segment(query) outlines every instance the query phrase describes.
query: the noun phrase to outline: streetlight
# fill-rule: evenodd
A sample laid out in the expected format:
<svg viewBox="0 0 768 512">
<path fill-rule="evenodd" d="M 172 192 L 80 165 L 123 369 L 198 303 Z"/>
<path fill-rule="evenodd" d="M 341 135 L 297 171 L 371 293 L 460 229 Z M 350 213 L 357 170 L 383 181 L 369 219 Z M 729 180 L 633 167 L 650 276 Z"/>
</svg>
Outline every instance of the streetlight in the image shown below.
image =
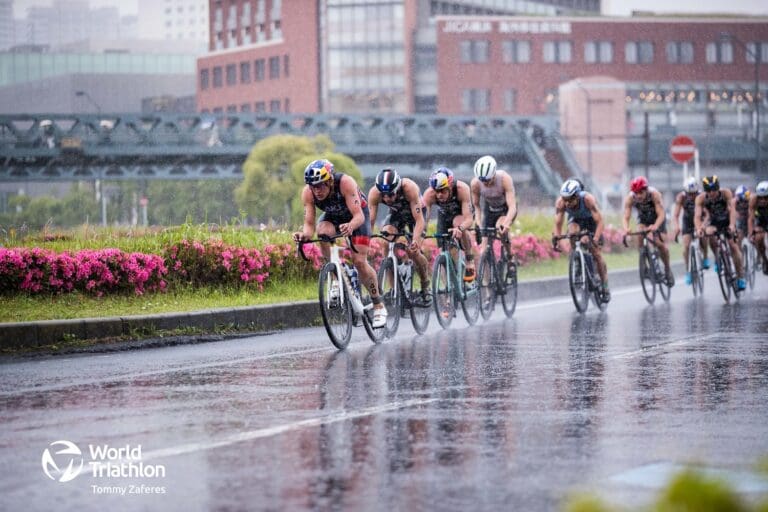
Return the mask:
<svg viewBox="0 0 768 512">
<path fill-rule="evenodd" d="M 759 178 L 761 171 L 761 151 L 760 128 L 760 104 L 759 93 L 760 89 L 759 82 L 759 66 L 762 55 L 752 51 L 743 41 L 734 35 L 729 33 L 721 33 L 720 36 L 721 41 L 734 41 L 740 45 L 747 53 L 753 57 L 755 63 L 754 70 L 754 91 L 753 100 L 755 107 L 756 124 L 755 131 L 756 144 L 755 171 Z M 755 49 L 759 48 L 756 45 Z"/>
<path fill-rule="evenodd" d="M 87 92 L 82 90 L 75 91 L 75 93 L 76 97 L 85 97 L 96 109 L 98 114 L 100 115 L 101 113 L 101 109 L 98 103 L 96 103 L 93 99 Z"/>
<path fill-rule="evenodd" d="M 587 174 L 591 176 L 593 173 L 592 148 L 591 109 L 592 100 L 589 91 L 583 86 L 579 80 L 575 80 L 574 82 L 585 94 L 587 101 L 587 140 L 588 162 L 588 169 Z"/>
</svg>

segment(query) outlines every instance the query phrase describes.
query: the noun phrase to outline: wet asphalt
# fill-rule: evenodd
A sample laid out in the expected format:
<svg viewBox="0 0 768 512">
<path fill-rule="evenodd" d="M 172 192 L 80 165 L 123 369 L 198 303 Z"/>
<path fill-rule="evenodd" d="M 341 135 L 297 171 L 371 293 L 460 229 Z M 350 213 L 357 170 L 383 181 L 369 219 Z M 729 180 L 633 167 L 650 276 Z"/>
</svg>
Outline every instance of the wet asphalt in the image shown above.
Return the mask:
<svg viewBox="0 0 768 512">
<path fill-rule="evenodd" d="M 520 304 L 512 320 L 504 320 L 499 307 L 493 320 L 470 328 L 458 317 L 450 330 L 442 331 L 433 317 L 427 335 L 417 336 L 406 320 L 395 338 L 374 346 L 360 328 L 346 351 L 336 352 L 320 327 L 227 341 L 125 352 L 0 361 L 0 456 L 4 469 L 0 483 L 0 509 L 5 510 L 402 510 L 558 510 L 573 492 L 591 492 L 613 503 L 632 506 L 649 503 L 672 474 L 689 464 L 727 480 L 749 500 L 768 494 L 768 480 L 751 471 L 768 450 L 768 277 L 758 276 L 756 287 L 735 304 L 724 304 L 713 275 L 707 275 L 705 297 L 696 299 L 682 282 L 673 289 L 671 302 L 647 306 L 639 287 L 616 289 L 606 312 L 576 313 L 569 297 Z M 108 470 L 93 464 L 92 447 L 129 448 L 114 458 Z M 71 481 L 60 482 L 69 463 L 84 468 Z M 62 439 L 73 443 L 81 453 L 59 453 Z"/>
</svg>

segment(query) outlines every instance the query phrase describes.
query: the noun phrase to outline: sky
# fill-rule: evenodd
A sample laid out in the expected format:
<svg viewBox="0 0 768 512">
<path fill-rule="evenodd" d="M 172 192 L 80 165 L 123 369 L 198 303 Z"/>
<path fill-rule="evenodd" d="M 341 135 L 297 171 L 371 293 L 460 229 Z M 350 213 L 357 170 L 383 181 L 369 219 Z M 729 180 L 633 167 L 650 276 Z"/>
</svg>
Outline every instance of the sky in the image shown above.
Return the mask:
<svg viewBox="0 0 768 512">
<path fill-rule="evenodd" d="M 634 10 L 647 10 L 659 12 L 689 13 L 693 12 L 704 13 L 722 12 L 726 11 L 730 13 L 768 15 L 768 0 L 732 0 L 728 2 L 721 0 L 603 0 L 604 14 L 622 16 L 628 15 Z M 90 0 L 91 7 L 118 6 L 121 15 L 136 15 L 138 0 Z M 14 0 L 14 17 L 19 18 L 26 17 L 26 7 L 51 5 L 52 0 Z"/>
</svg>

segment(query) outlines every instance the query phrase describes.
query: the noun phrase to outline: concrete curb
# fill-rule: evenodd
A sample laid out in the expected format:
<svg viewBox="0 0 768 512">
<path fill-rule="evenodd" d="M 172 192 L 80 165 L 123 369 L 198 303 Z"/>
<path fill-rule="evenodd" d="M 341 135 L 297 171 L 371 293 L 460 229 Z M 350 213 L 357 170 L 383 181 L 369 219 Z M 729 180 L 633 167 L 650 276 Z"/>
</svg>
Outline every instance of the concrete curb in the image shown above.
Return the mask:
<svg viewBox="0 0 768 512">
<path fill-rule="evenodd" d="M 7 349 L 32 348 L 75 340 L 87 340 L 134 335 L 152 337 L 156 332 L 188 328 L 212 331 L 218 328 L 249 329 L 255 332 L 286 329 L 318 325 L 321 321 L 317 301 L 301 301 L 297 302 L 248 307 L 230 308 L 138 316 L 94 318 L 13 323 L 0 323 L 0 348 Z M 566 295 L 570 294 L 567 277 L 555 277 L 518 283 L 518 301 L 528 301 Z M 611 288 L 626 286 L 639 285 L 637 269 L 630 269 L 610 272 L 609 277 Z M 683 272 L 683 263 L 677 263 L 672 266 L 677 276 Z"/>
</svg>

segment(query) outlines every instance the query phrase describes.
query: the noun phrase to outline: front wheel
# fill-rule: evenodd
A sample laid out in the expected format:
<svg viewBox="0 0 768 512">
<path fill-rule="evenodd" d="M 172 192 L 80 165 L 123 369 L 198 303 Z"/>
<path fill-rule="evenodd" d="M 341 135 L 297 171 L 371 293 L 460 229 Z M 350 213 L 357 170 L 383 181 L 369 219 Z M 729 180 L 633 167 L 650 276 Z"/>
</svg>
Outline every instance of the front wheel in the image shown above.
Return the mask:
<svg viewBox="0 0 768 512">
<path fill-rule="evenodd" d="M 461 304 L 465 318 L 470 325 L 475 325 L 480 315 L 481 306 L 479 288 L 477 278 L 471 282 L 461 282 L 462 289 Z"/>
<path fill-rule="evenodd" d="M 582 253 L 577 250 L 572 250 L 569 262 L 569 285 L 574 304 L 579 313 L 583 313 L 587 310 L 589 302 L 589 293 L 586 268 L 585 262 Z"/>
<path fill-rule="evenodd" d="M 319 300 L 322 319 L 327 332 L 332 343 L 340 350 L 345 349 L 351 339 L 352 325 L 352 311 L 346 288 L 342 301 L 341 290 L 345 283 L 339 282 L 335 263 L 327 263 L 321 270 L 319 278 Z"/>
<path fill-rule="evenodd" d="M 640 252 L 639 261 L 639 272 L 643 293 L 648 303 L 652 305 L 655 300 L 656 291 L 655 280 L 655 270 L 648 251 L 644 249 Z"/>
<path fill-rule="evenodd" d="M 700 291 L 699 288 L 699 279 L 700 279 L 697 259 L 697 255 L 695 250 L 692 246 L 689 250 L 688 272 L 691 278 L 691 285 L 694 297 L 698 296 Z"/>
<path fill-rule="evenodd" d="M 432 280 L 434 309 L 439 323 L 445 330 L 449 327 L 455 314 L 454 294 L 452 289 L 450 271 L 446 254 L 440 254 L 435 261 L 434 266 Z"/>
<path fill-rule="evenodd" d="M 751 291 L 754 289 L 756 270 L 755 266 L 756 264 L 756 252 L 754 246 L 745 237 L 741 244 L 744 269 L 744 275 Z"/>
<path fill-rule="evenodd" d="M 378 272 L 377 278 L 379 291 L 388 313 L 386 325 L 384 328 L 386 337 L 390 338 L 395 336 L 399 325 L 402 299 L 402 290 L 399 289 L 399 280 L 392 259 L 388 257 L 383 260 Z"/>
<path fill-rule="evenodd" d="M 718 278 L 722 294 L 726 303 L 730 303 L 731 293 L 731 285 L 730 281 L 731 277 L 730 268 L 727 263 L 727 259 L 724 254 L 725 250 L 721 247 L 718 251 L 717 259 L 718 265 Z"/>
<path fill-rule="evenodd" d="M 416 298 L 424 291 L 429 291 L 424 289 L 424 284 L 421 279 L 419 272 L 414 272 L 413 277 L 410 281 L 410 290 L 408 290 L 409 301 L 411 308 L 409 312 L 413 326 L 417 333 L 422 334 L 426 331 L 430 320 L 431 306 L 425 305 L 423 300 Z"/>
<path fill-rule="evenodd" d="M 478 266 L 477 279 L 479 289 L 480 301 L 480 311 L 484 320 L 488 320 L 491 316 L 495 307 L 496 297 L 496 287 L 495 274 L 493 271 L 493 256 L 490 251 L 486 251 L 480 261 Z"/>
<path fill-rule="evenodd" d="M 501 297 L 503 310 L 508 318 L 512 317 L 516 309 L 518 285 L 517 280 L 517 263 L 513 260 L 509 260 L 509 255 L 498 263 L 498 274 L 502 281 L 499 285 L 503 290 Z"/>
</svg>

